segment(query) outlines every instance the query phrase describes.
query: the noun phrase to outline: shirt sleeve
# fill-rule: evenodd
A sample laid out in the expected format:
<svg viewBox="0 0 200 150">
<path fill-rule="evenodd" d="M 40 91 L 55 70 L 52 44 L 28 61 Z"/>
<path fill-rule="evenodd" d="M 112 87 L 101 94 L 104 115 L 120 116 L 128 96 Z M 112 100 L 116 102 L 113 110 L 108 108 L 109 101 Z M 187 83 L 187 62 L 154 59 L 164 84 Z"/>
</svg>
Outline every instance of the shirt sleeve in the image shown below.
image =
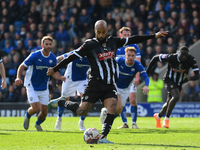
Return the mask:
<svg viewBox="0 0 200 150">
<path fill-rule="evenodd" d="M 35 57 L 34 53 L 32 53 L 25 59 L 23 64 L 27 67 L 33 65 L 35 61 Z"/>
</svg>

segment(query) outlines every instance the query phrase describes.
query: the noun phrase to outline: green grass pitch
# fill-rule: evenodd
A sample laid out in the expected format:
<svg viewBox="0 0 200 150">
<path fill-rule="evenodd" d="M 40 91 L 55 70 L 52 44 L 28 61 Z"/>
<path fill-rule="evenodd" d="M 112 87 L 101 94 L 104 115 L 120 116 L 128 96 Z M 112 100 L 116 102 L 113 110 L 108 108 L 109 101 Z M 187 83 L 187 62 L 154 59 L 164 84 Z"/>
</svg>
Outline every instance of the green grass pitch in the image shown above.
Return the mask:
<svg viewBox="0 0 200 150">
<path fill-rule="evenodd" d="M 155 128 L 155 122 L 153 117 L 138 117 L 137 123 L 140 129 L 131 129 L 131 119 L 132 118 L 128 117 L 129 129 L 118 129 L 116 128 L 122 125 L 120 117 L 116 118 L 113 125 L 108 137 L 109 140 L 115 142 L 115 144 L 86 144 L 83 139 L 83 131 L 79 131 L 78 126 L 79 117 L 63 117 L 62 130 L 58 131 L 54 130 L 54 127 L 56 119 L 55 117 L 47 117 L 46 121 L 42 124 L 43 132 L 37 132 L 34 126 L 36 120 L 36 116 L 31 118 L 29 130 L 24 130 L 23 125 L 23 117 L 0 117 L 0 150 L 18 150 L 16 149 L 25 150 L 57 150 L 55 149 L 62 150 L 68 149 L 71 150 L 89 150 L 93 149 L 110 150 L 173 150 L 185 150 L 200 149 L 200 118 L 170 118 L 170 129 L 162 128 L 159 129 Z M 101 133 L 101 126 L 100 122 L 99 117 L 87 117 L 85 121 L 85 127 L 88 128 L 92 127 L 97 128 Z"/>
</svg>

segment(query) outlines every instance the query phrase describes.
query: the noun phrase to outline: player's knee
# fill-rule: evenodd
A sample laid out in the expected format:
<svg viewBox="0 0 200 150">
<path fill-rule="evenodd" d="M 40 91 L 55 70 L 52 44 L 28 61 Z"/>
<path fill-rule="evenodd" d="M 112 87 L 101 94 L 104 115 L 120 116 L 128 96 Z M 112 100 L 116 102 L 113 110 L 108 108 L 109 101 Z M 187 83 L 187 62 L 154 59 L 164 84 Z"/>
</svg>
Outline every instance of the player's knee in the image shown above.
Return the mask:
<svg viewBox="0 0 200 150">
<path fill-rule="evenodd" d="M 136 106 L 137 104 L 136 100 L 134 99 L 135 100 L 130 100 L 131 107 L 132 106 Z"/>
</svg>

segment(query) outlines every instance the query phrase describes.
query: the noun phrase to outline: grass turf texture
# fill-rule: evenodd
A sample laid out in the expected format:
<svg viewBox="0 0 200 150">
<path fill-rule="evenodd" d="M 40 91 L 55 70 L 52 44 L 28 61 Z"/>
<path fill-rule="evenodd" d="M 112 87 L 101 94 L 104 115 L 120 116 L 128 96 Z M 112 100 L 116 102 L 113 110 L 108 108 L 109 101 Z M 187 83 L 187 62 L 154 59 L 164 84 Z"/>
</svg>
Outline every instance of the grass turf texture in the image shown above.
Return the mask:
<svg viewBox="0 0 200 150">
<path fill-rule="evenodd" d="M 86 144 L 83 139 L 83 131 L 79 131 L 78 126 L 79 117 L 63 117 L 61 131 L 54 130 L 54 127 L 56 119 L 55 117 L 47 117 L 46 121 L 42 124 L 43 132 L 37 132 L 34 126 L 37 117 L 32 117 L 30 123 L 29 130 L 25 131 L 22 125 L 24 118 L 20 117 L 0 117 L 0 150 L 7 149 L 5 150 L 27 149 L 36 150 L 53 149 L 51 150 L 60 149 L 80 150 L 93 149 L 124 150 L 124 149 L 128 150 L 132 149 L 137 150 L 139 149 L 144 150 L 152 149 L 153 150 L 174 150 L 181 150 L 200 149 L 200 118 L 170 118 L 170 129 L 163 128 L 163 127 L 159 129 L 155 128 L 155 122 L 153 117 L 139 117 L 137 123 L 140 129 L 131 129 L 131 119 L 132 118 L 128 117 L 129 129 L 116 129 L 123 124 L 119 116 L 115 121 L 108 137 L 110 141 L 115 142 L 115 144 Z M 99 117 L 87 117 L 85 121 L 85 127 L 88 128 L 92 127 L 97 128 L 101 133 L 101 126 L 100 122 Z"/>
</svg>

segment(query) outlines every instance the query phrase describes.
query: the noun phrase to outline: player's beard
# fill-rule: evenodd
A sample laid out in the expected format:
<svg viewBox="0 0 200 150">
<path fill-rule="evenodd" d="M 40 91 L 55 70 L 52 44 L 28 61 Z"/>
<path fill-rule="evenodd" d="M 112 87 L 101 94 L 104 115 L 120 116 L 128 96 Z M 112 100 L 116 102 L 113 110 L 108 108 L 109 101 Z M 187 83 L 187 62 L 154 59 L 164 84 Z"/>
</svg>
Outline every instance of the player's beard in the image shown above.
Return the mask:
<svg viewBox="0 0 200 150">
<path fill-rule="evenodd" d="M 102 44 L 106 42 L 106 38 L 97 38 L 97 40 L 98 40 L 100 44 Z"/>
<path fill-rule="evenodd" d="M 48 53 L 51 51 L 51 48 L 44 48 L 44 50 L 47 54 Z"/>
</svg>

